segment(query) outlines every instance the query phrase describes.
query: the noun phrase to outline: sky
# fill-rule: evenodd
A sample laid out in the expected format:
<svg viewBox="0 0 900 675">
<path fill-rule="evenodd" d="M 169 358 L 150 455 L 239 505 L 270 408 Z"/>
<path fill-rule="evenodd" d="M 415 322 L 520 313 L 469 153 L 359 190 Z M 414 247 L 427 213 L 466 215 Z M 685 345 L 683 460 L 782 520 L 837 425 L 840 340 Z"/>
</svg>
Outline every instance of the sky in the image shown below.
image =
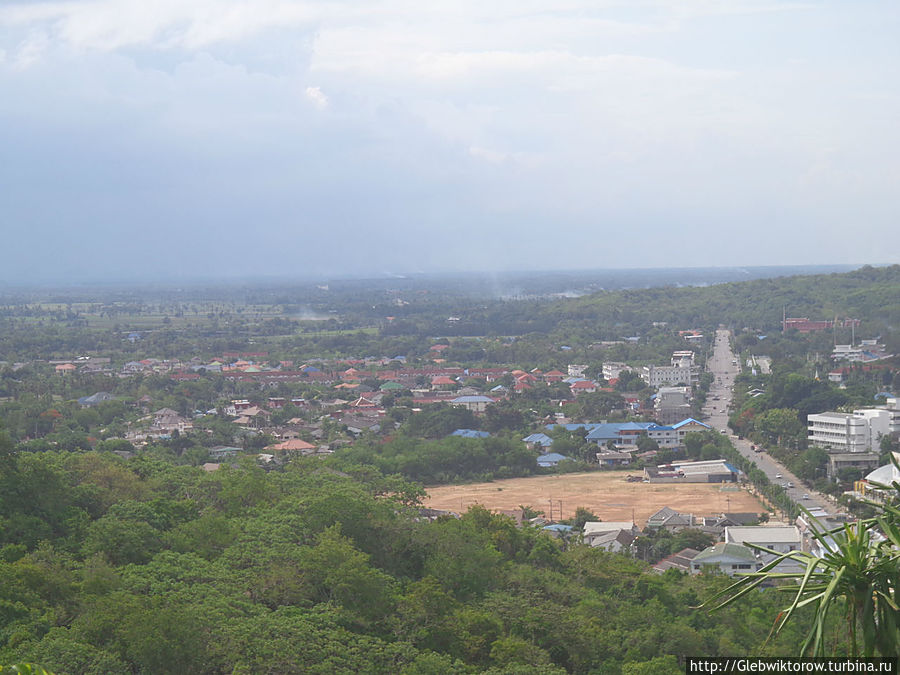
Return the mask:
<svg viewBox="0 0 900 675">
<path fill-rule="evenodd" d="M 2 0 L 0 15 L 0 282 L 272 277 L 324 277 L 425 272 L 900 262 L 900 4 L 892 1 L 658 0 L 328 0 Z"/>
</svg>

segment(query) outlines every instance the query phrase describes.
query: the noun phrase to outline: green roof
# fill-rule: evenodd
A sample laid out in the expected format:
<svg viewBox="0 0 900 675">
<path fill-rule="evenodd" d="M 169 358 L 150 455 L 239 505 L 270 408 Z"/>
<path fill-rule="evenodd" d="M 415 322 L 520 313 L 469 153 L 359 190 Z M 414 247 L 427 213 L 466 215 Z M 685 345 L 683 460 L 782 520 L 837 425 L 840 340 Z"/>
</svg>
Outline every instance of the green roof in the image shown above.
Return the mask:
<svg viewBox="0 0 900 675">
<path fill-rule="evenodd" d="M 701 563 L 710 558 L 714 558 L 722 556 L 727 556 L 750 562 L 756 562 L 755 554 L 748 548 L 739 544 L 720 542 L 704 550 L 693 559 L 693 563 Z"/>
<path fill-rule="evenodd" d="M 380 390 L 395 390 L 404 389 L 403 385 L 396 382 L 389 381 L 384 384 L 380 386 Z"/>
</svg>

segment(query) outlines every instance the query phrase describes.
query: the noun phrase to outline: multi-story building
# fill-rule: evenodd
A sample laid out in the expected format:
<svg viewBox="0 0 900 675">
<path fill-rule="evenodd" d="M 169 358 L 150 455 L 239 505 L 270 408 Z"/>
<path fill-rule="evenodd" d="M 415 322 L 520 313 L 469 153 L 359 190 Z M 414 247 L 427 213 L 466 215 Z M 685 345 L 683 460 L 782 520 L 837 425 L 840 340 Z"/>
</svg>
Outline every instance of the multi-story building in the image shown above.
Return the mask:
<svg viewBox="0 0 900 675">
<path fill-rule="evenodd" d="M 887 407 L 861 409 L 855 410 L 851 413 L 829 412 L 808 415 L 808 439 L 811 444 L 833 451 L 846 453 L 878 451 L 882 437 L 900 432 L 900 409 L 896 407 L 897 398 L 890 398 Z"/>
<path fill-rule="evenodd" d="M 654 404 L 654 412 L 657 422 L 662 425 L 672 424 L 689 417 L 691 412 L 690 399 L 690 387 L 685 386 L 681 387 L 659 387 Z"/>
<path fill-rule="evenodd" d="M 855 410 L 851 413 L 829 412 L 807 415 L 809 444 L 827 449 L 829 453 L 828 477 L 838 476 L 842 469 L 852 469 L 863 470 L 877 467 L 881 440 L 885 436 L 900 433 L 900 411 L 897 407 L 897 398 L 889 398 L 886 407 Z"/>
<path fill-rule="evenodd" d="M 677 385 L 690 385 L 692 381 L 692 368 L 680 366 L 654 366 L 644 366 L 641 371 L 641 377 L 649 386 L 654 387 Z"/>
<path fill-rule="evenodd" d="M 615 362 L 604 362 L 602 366 L 602 375 L 604 380 L 608 381 L 619 378 L 620 374 L 624 371 L 628 371 L 632 370 L 627 364 Z"/>
<path fill-rule="evenodd" d="M 871 447 L 869 429 L 866 419 L 850 413 L 830 412 L 807 415 L 808 427 L 808 439 L 810 444 L 830 450 L 848 453 L 869 451 Z"/>
</svg>

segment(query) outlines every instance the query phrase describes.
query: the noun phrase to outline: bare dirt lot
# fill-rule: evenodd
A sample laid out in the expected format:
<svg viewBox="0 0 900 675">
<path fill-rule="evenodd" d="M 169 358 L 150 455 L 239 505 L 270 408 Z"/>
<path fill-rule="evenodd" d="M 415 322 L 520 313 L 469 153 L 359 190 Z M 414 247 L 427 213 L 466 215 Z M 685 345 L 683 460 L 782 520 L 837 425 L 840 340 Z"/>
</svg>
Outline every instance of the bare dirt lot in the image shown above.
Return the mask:
<svg viewBox="0 0 900 675">
<path fill-rule="evenodd" d="M 711 515 L 727 511 L 760 513 L 766 510 L 757 498 L 733 484 L 677 484 L 630 482 L 625 481 L 628 472 L 594 472 L 499 480 L 494 482 L 429 488 L 425 505 L 430 508 L 462 512 L 475 503 L 491 510 L 512 510 L 521 505 L 529 506 L 550 516 L 551 499 L 554 519 L 572 518 L 577 507 L 585 507 L 605 521 L 630 521 L 634 512 L 635 523 L 642 527 L 648 517 L 665 505 L 680 512 L 698 515 Z"/>
</svg>

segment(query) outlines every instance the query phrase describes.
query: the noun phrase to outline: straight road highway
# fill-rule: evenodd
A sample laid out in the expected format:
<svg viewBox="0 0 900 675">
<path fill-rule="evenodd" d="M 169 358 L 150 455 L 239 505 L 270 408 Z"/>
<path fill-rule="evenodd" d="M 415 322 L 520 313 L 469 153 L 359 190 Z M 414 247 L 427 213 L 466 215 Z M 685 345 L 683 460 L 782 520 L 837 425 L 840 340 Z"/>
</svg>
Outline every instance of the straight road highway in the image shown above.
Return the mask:
<svg viewBox="0 0 900 675">
<path fill-rule="evenodd" d="M 809 509 L 819 507 L 831 514 L 846 513 L 833 498 L 812 489 L 766 452 L 755 452 L 753 444 L 730 433 L 727 425 L 729 412 L 732 401 L 734 380 L 742 367 L 732 351 L 730 341 L 730 331 L 720 328 L 716 333 L 713 351 L 707 362 L 707 370 L 713 374 L 715 378 L 708 393 L 706 405 L 703 410 L 708 424 L 718 431 L 728 434 L 733 444 L 740 454 L 754 462 L 767 476 L 771 482 L 784 486 L 793 500 Z"/>
</svg>

